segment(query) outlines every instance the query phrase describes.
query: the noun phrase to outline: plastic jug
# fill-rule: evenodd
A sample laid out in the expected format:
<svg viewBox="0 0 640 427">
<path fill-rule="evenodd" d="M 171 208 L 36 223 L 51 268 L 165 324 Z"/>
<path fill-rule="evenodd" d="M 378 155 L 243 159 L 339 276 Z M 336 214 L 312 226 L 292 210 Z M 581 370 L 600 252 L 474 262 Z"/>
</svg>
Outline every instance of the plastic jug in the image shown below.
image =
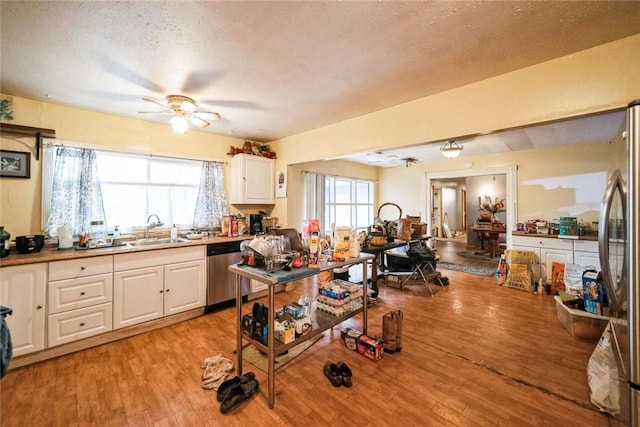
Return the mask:
<svg viewBox="0 0 640 427">
<path fill-rule="evenodd" d="M 69 223 L 65 223 L 57 228 L 58 240 L 58 249 L 62 250 L 73 249 L 73 229 Z"/>
</svg>

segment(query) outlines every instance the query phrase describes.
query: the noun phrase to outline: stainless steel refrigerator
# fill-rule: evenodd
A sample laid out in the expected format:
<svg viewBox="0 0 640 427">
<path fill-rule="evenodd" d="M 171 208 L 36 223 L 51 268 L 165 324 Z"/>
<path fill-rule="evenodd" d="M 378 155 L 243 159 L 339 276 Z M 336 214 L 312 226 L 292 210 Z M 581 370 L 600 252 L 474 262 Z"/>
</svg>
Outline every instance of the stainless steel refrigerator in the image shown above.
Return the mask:
<svg viewBox="0 0 640 427">
<path fill-rule="evenodd" d="M 640 237 L 640 202 L 638 193 L 640 186 L 640 99 L 630 103 L 627 110 L 626 137 L 611 143 L 611 151 L 612 167 L 600 215 L 599 234 L 600 261 L 603 280 L 608 291 L 612 336 L 612 344 L 615 355 L 618 378 L 617 385 L 620 411 L 611 424 L 634 426 L 640 426 L 640 248 L 638 244 Z"/>
</svg>

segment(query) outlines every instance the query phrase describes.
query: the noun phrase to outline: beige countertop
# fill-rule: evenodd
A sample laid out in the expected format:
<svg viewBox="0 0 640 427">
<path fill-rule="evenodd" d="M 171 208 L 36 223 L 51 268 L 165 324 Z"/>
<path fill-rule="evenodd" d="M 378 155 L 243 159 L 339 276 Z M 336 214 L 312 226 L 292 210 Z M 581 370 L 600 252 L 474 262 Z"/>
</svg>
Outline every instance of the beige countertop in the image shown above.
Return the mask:
<svg viewBox="0 0 640 427">
<path fill-rule="evenodd" d="M 521 231 L 512 231 L 512 236 L 519 236 L 539 238 L 563 238 L 558 235 L 554 234 L 555 235 L 543 234 L 528 233 Z M 565 238 L 568 240 L 583 240 L 598 241 L 598 235 L 585 234 L 587 235 L 580 236 L 576 239 L 570 238 Z"/>
<path fill-rule="evenodd" d="M 164 249 L 203 245 L 215 243 L 222 243 L 252 239 L 253 235 L 243 235 L 238 237 L 225 237 L 211 236 L 196 240 L 190 240 L 185 242 L 161 244 L 144 246 L 136 246 L 126 245 L 115 247 L 109 247 L 79 250 L 74 249 L 66 250 L 59 250 L 55 247 L 48 248 L 46 247 L 40 252 L 25 254 L 19 254 L 12 246 L 10 255 L 0 259 L 0 267 L 22 265 L 63 260 L 86 258 L 107 255 L 111 255 Z"/>
</svg>

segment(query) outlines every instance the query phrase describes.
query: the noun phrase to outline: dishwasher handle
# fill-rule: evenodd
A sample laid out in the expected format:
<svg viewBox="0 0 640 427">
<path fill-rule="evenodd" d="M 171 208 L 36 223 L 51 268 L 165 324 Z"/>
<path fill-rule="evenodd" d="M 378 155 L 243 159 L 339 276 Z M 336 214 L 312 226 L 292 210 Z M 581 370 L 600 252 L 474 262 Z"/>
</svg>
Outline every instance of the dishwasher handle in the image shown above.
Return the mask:
<svg viewBox="0 0 640 427">
<path fill-rule="evenodd" d="M 217 243 L 207 244 L 207 256 L 214 256 L 232 253 L 236 253 L 240 252 L 240 241 L 231 242 Z"/>
</svg>

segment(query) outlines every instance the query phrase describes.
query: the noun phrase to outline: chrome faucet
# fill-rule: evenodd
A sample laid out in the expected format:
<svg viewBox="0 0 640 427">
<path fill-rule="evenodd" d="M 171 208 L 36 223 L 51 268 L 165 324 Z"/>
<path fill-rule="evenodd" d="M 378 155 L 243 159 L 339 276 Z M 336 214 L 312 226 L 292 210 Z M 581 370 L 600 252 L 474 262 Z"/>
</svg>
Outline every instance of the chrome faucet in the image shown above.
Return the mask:
<svg viewBox="0 0 640 427">
<path fill-rule="evenodd" d="M 146 223 L 145 232 L 145 239 L 148 239 L 148 233 L 150 228 L 154 228 L 163 226 L 164 224 L 165 223 L 161 222 L 157 214 L 151 214 L 147 219 Z M 157 222 L 152 222 L 150 223 L 151 218 L 155 216 Z"/>
</svg>

